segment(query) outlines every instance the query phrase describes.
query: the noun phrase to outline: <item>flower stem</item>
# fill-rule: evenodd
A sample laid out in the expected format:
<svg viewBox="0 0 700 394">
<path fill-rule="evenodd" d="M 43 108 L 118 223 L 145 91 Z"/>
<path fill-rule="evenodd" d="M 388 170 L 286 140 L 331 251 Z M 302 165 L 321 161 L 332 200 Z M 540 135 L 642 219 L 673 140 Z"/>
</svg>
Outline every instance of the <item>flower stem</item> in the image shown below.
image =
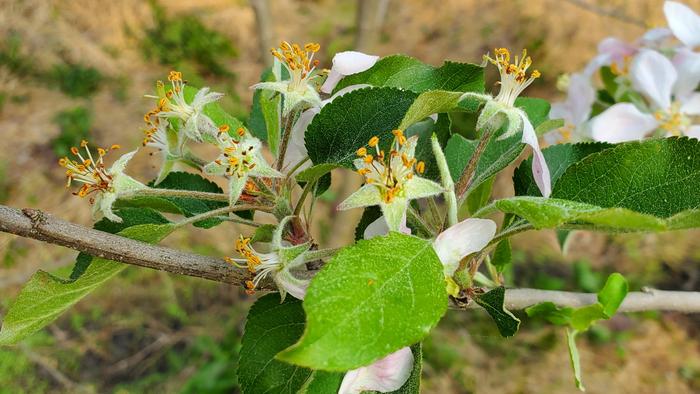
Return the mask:
<svg viewBox="0 0 700 394">
<path fill-rule="evenodd" d="M 121 199 L 133 199 L 141 197 L 178 197 L 191 198 L 203 200 L 214 201 L 228 202 L 228 194 L 197 191 L 172 189 L 146 188 L 122 194 L 118 197 Z"/>
<path fill-rule="evenodd" d="M 458 212 L 457 199 L 455 193 L 454 183 L 452 179 L 446 159 L 438 140 L 436 134 L 433 134 L 431 140 L 433 152 L 437 162 L 441 177 L 442 185 L 445 189 L 444 194 L 445 199 L 448 206 L 448 226 L 454 226 L 458 221 Z"/>
<path fill-rule="evenodd" d="M 317 182 L 307 182 L 303 189 L 301 196 L 299 198 L 295 207 L 293 215 L 298 217 L 300 213 L 306 198 L 310 192 L 314 187 L 316 183 Z"/>
<path fill-rule="evenodd" d="M 179 227 L 200 221 L 209 218 L 227 214 L 231 212 L 251 210 L 255 210 L 267 212 L 271 212 L 269 207 L 257 205 L 247 204 L 243 204 L 241 205 L 237 205 L 229 206 L 205 212 L 204 213 L 192 216 L 176 223 L 176 226 Z"/>
<path fill-rule="evenodd" d="M 296 119 L 297 111 L 293 111 L 285 118 L 284 123 L 284 128 L 278 156 L 276 164 L 276 169 L 280 172 L 284 164 L 284 161 L 288 147 L 291 136 L 291 132 Z"/>
<path fill-rule="evenodd" d="M 290 177 L 295 172 L 303 165 L 309 160 L 310 160 L 309 156 L 305 156 L 305 157 L 291 168 L 287 173 L 287 177 Z"/>
<path fill-rule="evenodd" d="M 494 132 L 493 128 L 489 127 L 482 131 L 482 135 L 476 148 L 468 163 L 467 167 L 464 169 L 456 185 L 456 195 L 461 201 L 472 182 L 476 171 L 479 160 L 486 148 Z"/>
</svg>

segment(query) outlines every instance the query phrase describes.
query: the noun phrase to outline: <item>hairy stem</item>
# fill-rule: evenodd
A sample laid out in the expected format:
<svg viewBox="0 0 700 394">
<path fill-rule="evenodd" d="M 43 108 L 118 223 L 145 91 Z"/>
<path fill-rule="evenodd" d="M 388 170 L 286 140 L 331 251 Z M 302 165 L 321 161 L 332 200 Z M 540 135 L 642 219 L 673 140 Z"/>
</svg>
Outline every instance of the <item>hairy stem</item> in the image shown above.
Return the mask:
<svg viewBox="0 0 700 394">
<path fill-rule="evenodd" d="M 222 208 L 216 209 L 192 216 L 181 221 L 175 224 L 179 227 L 194 223 L 206 219 L 230 213 L 231 212 L 251 210 L 270 212 L 272 210 L 268 207 L 264 206 L 244 204 L 245 205 L 239 205 L 227 206 Z"/>
<path fill-rule="evenodd" d="M 457 198 L 461 201 L 472 182 L 477 168 L 478 163 L 488 144 L 494 132 L 493 128 L 488 127 L 484 130 L 477 146 L 467 165 L 463 171 L 455 187 L 455 191 Z"/>
<path fill-rule="evenodd" d="M 285 119 L 284 124 L 284 128 L 282 136 L 281 143 L 277 160 L 276 165 L 276 169 L 281 172 L 283 165 L 291 136 L 291 132 L 296 118 L 297 111 L 291 111 Z"/>
<path fill-rule="evenodd" d="M 228 195 L 221 193 L 215 193 L 198 191 L 154 188 L 148 188 L 120 194 L 119 199 L 133 199 L 141 197 L 182 197 L 189 198 L 212 201 L 228 202 Z"/>
</svg>

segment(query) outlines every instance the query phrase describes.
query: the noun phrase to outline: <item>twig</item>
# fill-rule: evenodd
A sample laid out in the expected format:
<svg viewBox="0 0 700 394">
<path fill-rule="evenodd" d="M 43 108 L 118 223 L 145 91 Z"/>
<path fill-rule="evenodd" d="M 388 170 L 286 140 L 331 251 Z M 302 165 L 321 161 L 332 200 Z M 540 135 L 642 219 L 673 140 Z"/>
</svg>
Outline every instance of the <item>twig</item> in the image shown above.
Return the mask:
<svg viewBox="0 0 700 394">
<path fill-rule="evenodd" d="M 629 292 L 617 312 L 637 312 L 653 310 L 673 311 L 684 313 L 700 313 L 700 292 L 668 291 L 644 288 L 641 292 Z M 512 310 L 521 310 L 533 305 L 544 302 L 552 302 L 559 307 L 579 307 L 597 303 L 597 295 L 593 293 L 582 293 L 521 288 L 519 289 L 507 289 L 505 293 L 505 308 Z M 466 308 L 477 308 L 477 304 L 471 304 Z"/>
<path fill-rule="evenodd" d="M 271 211 L 270 207 L 255 205 L 238 205 L 228 206 L 221 208 L 212 210 L 196 215 L 195 215 L 176 223 L 177 226 L 180 227 L 203 220 L 209 218 L 227 214 L 231 212 L 253 210 L 267 212 Z"/>
<path fill-rule="evenodd" d="M 466 192 L 470 186 L 475 175 L 478 163 L 488 144 L 489 143 L 494 131 L 492 127 L 488 127 L 483 133 L 476 148 L 475 149 L 467 165 L 463 171 L 455 187 L 455 195 L 462 202 Z"/>
<path fill-rule="evenodd" d="M 222 259 L 210 257 L 146 243 L 89 228 L 62 220 L 37 210 L 28 209 L 20 210 L 0 205 L 0 231 L 59 245 L 87 253 L 93 256 L 154 269 L 227 283 L 242 284 L 248 277 L 248 273 L 244 270 L 233 267 Z"/>
<path fill-rule="evenodd" d="M 646 29 L 648 26 L 644 21 L 637 19 L 618 11 L 601 7 L 583 0 L 564 0 L 571 4 L 585 10 L 601 16 L 613 18 L 625 23 L 631 24 Z"/>
<path fill-rule="evenodd" d="M 0 205 L 0 231 L 64 246 L 96 256 L 129 264 L 226 283 L 242 284 L 248 277 L 247 271 L 233 267 L 221 259 L 205 256 L 141 242 L 67 222 L 37 210 L 28 209 L 20 210 Z M 685 313 L 700 313 L 700 292 L 686 292 L 646 289 L 642 292 L 633 292 L 628 294 L 620 308 L 619 312 L 633 312 L 649 310 L 675 311 Z M 561 306 L 579 307 L 596 302 L 596 294 L 529 289 L 507 289 L 505 299 L 506 307 L 515 310 L 522 309 L 541 302 L 550 301 Z M 275 286 L 271 283 L 263 283 L 260 290 L 274 290 Z"/>
<path fill-rule="evenodd" d="M 185 190 L 168 189 L 150 188 L 137 190 L 129 193 L 124 193 L 119 195 L 119 199 L 131 199 L 143 197 L 180 197 L 191 198 L 210 201 L 228 202 L 228 194 Z"/>
</svg>

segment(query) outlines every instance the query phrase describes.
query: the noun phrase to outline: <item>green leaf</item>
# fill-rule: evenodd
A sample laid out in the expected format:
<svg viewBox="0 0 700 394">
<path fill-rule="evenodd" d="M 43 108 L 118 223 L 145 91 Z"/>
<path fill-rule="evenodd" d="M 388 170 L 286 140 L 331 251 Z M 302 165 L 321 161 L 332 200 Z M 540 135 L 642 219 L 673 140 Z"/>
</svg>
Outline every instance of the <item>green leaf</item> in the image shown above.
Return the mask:
<svg viewBox="0 0 700 394">
<path fill-rule="evenodd" d="M 494 135 L 488 144 L 477 165 L 475 175 L 468 191 L 469 192 L 473 190 L 491 178 L 516 160 L 520 156 L 525 146 L 520 142 L 521 138 L 521 132 L 504 140 L 500 140 Z M 460 135 L 454 134 L 449 140 L 445 149 L 445 154 L 452 177 L 455 182 L 459 179 L 462 173 L 466 167 L 478 144 L 478 140 L 468 140 Z"/>
<path fill-rule="evenodd" d="M 570 307 L 564 307 L 562 308 L 557 306 L 551 302 L 543 302 L 526 308 L 525 311 L 529 317 L 539 317 L 545 319 L 553 324 L 560 325 L 570 325 L 574 309 Z"/>
<path fill-rule="evenodd" d="M 78 279 L 72 280 L 63 279 L 43 271 L 38 271 L 25 285 L 17 297 L 13 302 L 5 316 L 0 334 L 0 345 L 14 344 L 52 322 L 63 312 L 86 296 L 95 289 L 122 271 L 127 265 L 117 262 L 99 258 L 94 258 L 92 262 Z M 149 243 L 157 243 L 176 228 L 171 224 L 141 224 L 124 229 L 117 234 Z"/>
<path fill-rule="evenodd" d="M 509 263 L 510 265 L 512 261 L 512 254 L 510 240 L 507 238 L 499 242 L 496 247 L 494 251 L 493 257 L 491 263 L 496 269 L 501 274 Z"/>
<path fill-rule="evenodd" d="M 164 212 L 174 213 L 189 217 L 216 209 L 225 207 L 228 203 L 224 202 L 201 200 L 192 198 L 174 197 L 140 197 L 124 201 L 120 201 L 118 206 L 125 206 L 148 207 Z M 214 193 L 223 193 L 222 189 L 215 183 L 197 174 L 182 172 L 172 172 L 162 181 L 156 186 L 153 185 L 153 181 L 149 183 L 150 187 L 161 189 L 168 189 L 198 191 Z M 209 218 L 204 220 L 194 223 L 195 226 L 203 228 L 211 228 L 223 222 L 217 218 Z"/>
<path fill-rule="evenodd" d="M 250 117 L 248 121 L 248 127 L 253 135 L 263 141 L 267 141 L 271 151 L 276 155 L 279 143 L 280 135 L 280 121 L 281 95 L 270 90 L 256 89 L 253 95 L 253 102 Z M 274 75 L 269 67 L 261 74 L 260 82 L 274 81 Z"/>
<path fill-rule="evenodd" d="M 549 120 L 549 114 L 551 106 L 549 102 L 543 99 L 530 97 L 518 97 L 515 102 L 515 106 L 521 108 L 527 115 L 534 128 L 537 128 L 545 122 Z"/>
<path fill-rule="evenodd" d="M 574 231 L 572 230 L 568 230 L 558 229 L 557 228 L 556 233 L 557 242 L 559 246 L 562 253 L 562 254 L 566 254 L 568 249 L 569 241 Z"/>
<path fill-rule="evenodd" d="M 614 232 L 628 232 L 639 231 L 656 232 L 692 228 L 700 226 L 700 210 L 690 210 L 682 212 L 668 218 L 660 218 L 623 208 L 604 208 L 593 205 L 563 199 L 535 197 L 514 197 L 495 201 L 493 205 L 501 211 L 514 214 L 525 219 L 533 225 L 536 229 L 553 228 L 564 226 Z"/>
<path fill-rule="evenodd" d="M 662 218 L 666 218 L 684 211 L 700 207 L 700 190 L 697 186 L 700 182 L 700 140 L 694 139 L 673 137 L 669 138 L 624 143 L 588 156 L 568 169 L 561 177 L 555 186 L 552 197 L 577 201 L 607 208 L 618 207 Z"/>
<path fill-rule="evenodd" d="M 264 296 L 257 300 L 249 312 L 243 337 L 237 374 L 243 393 L 265 393 L 269 392 L 294 394 L 300 390 L 311 376 L 312 370 L 288 364 L 274 359 L 275 355 L 280 351 L 296 342 L 301 337 L 304 327 L 305 317 L 301 302 L 293 297 L 287 297 L 282 304 L 279 293 L 272 293 Z"/>
<path fill-rule="evenodd" d="M 365 88 L 356 90 L 337 98 L 332 102 L 326 105 L 315 117 L 307 129 L 305 136 L 305 143 L 309 156 L 314 164 L 330 163 L 345 167 L 352 168 L 352 161 L 357 157 L 356 152 L 359 147 L 365 146 L 371 137 L 377 135 L 380 139 L 380 145 L 387 146 L 393 138 L 391 131 L 397 127 L 408 109 L 416 98 L 416 93 L 392 88 Z"/>
<path fill-rule="evenodd" d="M 420 388 L 422 368 L 422 344 L 418 343 L 410 347 L 414 357 L 414 366 L 408 380 L 404 384 L 402 387 L 395 391 L 391 392 L 393 394 L 420 394 Z"/>
<path fill-rule="evenodd" d="M 316 394 L 337 393 L 339 389 L 345 374 L 341 372 L 332 372 L 316 370 L 312 374 L 311 378 L 307 382 L 306 386 L 301 389 L 299 393 L 310 394 Z"/>
<path fill-rule="evenodd" d="M 501 286 L 493 289 L 486 293 L 474 297 L 475 302 L 486 310 L 493 319 L 497 326 L 500 334 L 504 337 L 509 337 L 514 335 L 518 330 L 521 321 L 504 307 L 505 288 Z"/>
<path fill-rule="evenodd" d="M 319 164 L 308 168 L 298 173 L 295 177 L 298 181 L 307 183 L 308 182 L 314 182 L 316 181 L 334 169 L 340 167 L 336 164 L 326 163 L 324 164 Z"/>
<path fill-rule="evenodd" d="M 557 182 L 569 167 L 592 154 L 614 146 L 613 144 L 598 142 L 590 143 L 564 144 L 553 145 L 542 150 L 546 162 L 550 171 L 552 185 L 556 187 Z M 536 184 L 532 175 L 532 157 L 520 164 L 515 171 L 513 178 L 515 193 L 517 195 L 541 196 L 541 194 Z"/>
<path fill-rule="evenodd" d="M 592 324 L 598 320 L 603 320 L 608 318 L 604 312 L 603 307 L 600 303 L 594 303 L 596 304 L 589 305 L 575 309 L 572 313 L 570 325 L 573 328 L 578 331 L 586 331 Z"/>
<path fill-rule="evenodd" d="M 316 275 L 308 289 L 304 302 L 307 319 L 306 329 L 300 341 L 277 356 L 280 360 L 316 369 L 335 371 L 345 371 L 369 364 L 403 347 L 419 342 L 437 323 L 445 312 L 447 305 L 447 297 L 442 265 L 429 241 L 393 232 L 387 236 L 359 241 L 356 245 L 343 249 Z"/>
<path fill-rule="evenodd" d="M 355 242 L 364 238 L 364 233 L 366 229 L 371 223 L 375 221 L 383 215 L 379 206 L 371 206 L 364 209 L 363 213 L 360 220 L 355 229 Z"/>
<path fill-rule="evenodd" d="M 433 114 L 448 112 L 456 108 L 462 93 L 439 90 L 434 90 L 421 93 L 409 108 L 397 129 L 405 130 L 410 126 L 424 119 Z"/>
<path fill-rule="evenodd" d="M 582 381 L 582 377 L 580 359 L 579 353 L 575 341 L 575 339 L 578 332 L 574 330 L 570 330 L 566 330 L 568 348 L 571 365 L 574 372 L 574 377 L 576 386 L 580 391 L 585 391 Z"/>
<path fill-rule="evenodd" d="M 276 229 L 276 226 L 271 224 L 264 224 L 255 230 L 253 237 L 251 239 L 251 243 L 264 242 L 271 242 L 272 240 L 273 234 Z"/>
<path fill-rule="evenodd" d="M 466 202 L 466 208 L 470 214 L 472 214 L 476 212 L 483 207 L 488 203 L 492 193 L 494 182 L 496 177 L 492 175 L 492 177 L 483 182 L 479 185 L 473 188 L 467 196 Z M 465 208 L 463 205 L 461 209 Z"/>
<path fill-rule="evenodd" d="M 444 148 L 450 135 L 450 123 L 448 114 L 440 113 L 436 122 L 429 118 L 412 125 L 405 130 L 406 137 L 418 136 L 418 139 L 415 151 L 415 157 L 417 161 L 423 161 L 425 164 L 425 173 L 421 176 L 439 182 L 440 182 L 440 175 L 438 166 L 432 148 L 431 138 L 434 132 L 437 136 L 441 147 Z"/>
<path fill-rule="evenodd" d="M 545 134 L 550 131 L 561 128 L 565 126 L 565 121 L 562 119 L 550 119 L 543 121 L 540 125 L 536 127 L 535 131 L 538 136 L 541 136 Z"/>
<path fill-rule="evenodd" d="M 603 307 L 604 314 L 609 318 L 613 316 L 622 303 L 628 292 L 628 284 L 626 279 L 619 273 L 613 273 L 608 278 L 602 290 L 598 294 L 598 301 Z"/>
<path fill-rule="evenodd" d="M 341 80 L 335 89 L 337 91 L 348 86 L 358 84 L 366 84 L 377 86 L 395 87 L 409 90 L 420 93 L 429 90 L 441 90 L 465 92 L 483 92 L 484 84 L 483 67 L 473 64 L 451 62 L 447 61 L 442 66 L 437 68 L 423 63 L 416 59 L 405 55 L 393 55 L 381 59 L 370 69 L 358 74 L 347 76 Z"/>
</svg>

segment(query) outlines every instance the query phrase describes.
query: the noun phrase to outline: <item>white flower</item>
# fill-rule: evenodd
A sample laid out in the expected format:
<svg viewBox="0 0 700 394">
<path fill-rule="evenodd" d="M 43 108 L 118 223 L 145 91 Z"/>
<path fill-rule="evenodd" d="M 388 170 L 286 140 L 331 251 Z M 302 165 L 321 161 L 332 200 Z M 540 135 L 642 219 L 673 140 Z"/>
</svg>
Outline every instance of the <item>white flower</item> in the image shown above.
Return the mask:
<svg viewBox="0 0 700 394">
<path fill-rule="evenodd" d="M 145 115 L 147 119 L 151 115 L 155 115 L 161 118 L 169 119 L 179 119 L 182 123 L 181 129 L 186 137 L 192 140 L 199 142 L 203 141 L 203 137 L 216 137 L 219 128 L 208 116 L 203 113 L 204 106 L 221 98 L 223 94 L 209 91 L 211 90 L 207 87 L 200 89 L 195 95 L 191 103 L 187 103 L 184 96 L 186 81 L 183 81 L 181 72 L 171 71 L 167 79 L 172 83 L 172 88 L 165 93 L 161 83 L 158 85 L 159 95 L 158 107 L 154 110 Z"/>
<path fill-rule="evenodd" d="M 563 142 L 579 141 L 588 136 L 586 125 L 587 120 L 590 115 L 592 106 L 596 98 L 596 92 L 592 85 L 589 77 L 582 73 L 578 73 L 567 76 L 567 97 L 565 101 L 552 104 L 549 116 L 552 119 L 564 119 L 565 125 L 560 129 L 547 134 L 544 139 L 549 143 L 552 144 Z"/>
<path fill-rule="evenodd" d="M 298 299 L 303 300 L 311 278 L 299 279 L 292 273 L 293 269 L 301 268 L 309 260 L 304 257 L 310 247 L 310 243 L 292 246 L 285 246 L 282 238 L 285 227 L 293 217 L 289 216 L 282 220 L 273 234 L 270 253 L 259 253 L 250 245 L 251 239 L 242 236 L 236 241 L 235 250 L 243 257 L 239 259 L 225 258 L 228 262 L 240 268 L 246 268 L 255 275 L 253 279 L 246 282 L 246 292 L 252 294 L 259 285 L 261 281 L 270 276 L 278 287 L 283 301 L 287 293 Z"/>
<path fill-rule="evenodd" d="M 285 176 L 270 166 L 262 155 L 261 150 L 262 145 L 259 139 L 254 137 L 241 128 L 237 132 L 237 138 L 232 137 L 228 132 L 221 132 L 218 138 L 218 145 L 222 154 L 215 160 L 204 167 L 204 172 L 214 175 L 229 176 L 229 201 L 231 205 L 235 204 L 245 187 L 250 176 L 258 177 L 279 178 Z"/>
<path fill-rule="evenodd" d="M 513 64 L 510 62 L 511 58 L 510 53 L 506 48 L 496 48 L 494 59 L 487 55 L 483 58 L 497 66 L 500 74 L 500 87 L 499 94 L 494 98 L 489 95 L 466 93 L 461 97 L 474 97 L 486 102 L 477 120 L 477 130 L 484 130 L 488 129 L 497 130 L 507 121 L 507 129 L 498 139 L 505 139 L 522 130 L 522 142 L 530 146 L 533 151 L 533 163 L 532 168 L 534 180 L 543 196 L 548 198 L 551 193 L 551 180 L 550 173 L 539 145 L 538 139 L 533 126 L 523 110 L 514 106 L 516 98 L 541 74 L 535 69 L 528 77 L 526 73 L 532 62 L 525 49 L 520 57 L 515 56 Z"/>
<path fill-rule="evenodd" d="M 687 6 L 681 3 L 674 1 L 666 1 L 664 5 L 664 12 L 669 26 L 675 37 L 679 39 L 684 45 L 691 48 L 700 45 L 700 16 Z"/>
<path fill-rule="evenodd" d="M 660 53 L 652 50 L 644 49 L 636 57 L 631 65 L 630 76 L 634 88 L 645 96 L 651 103 L 649 113 L 643 112 L 631 103 L 619 103 L 612 106 L 591 121 L 592 136 L 595 140 L 615 143 L 619 142 L 642 139 L 654 130 L 661 130 L 666 135 L 681 135 L 696 136 L 700 135 L 700 126 L 694 126 L 693 117 L 700 114 L 700 94 L 692 92 L 695 88 L 677 84 L 677 80 L 692 81 L 700 71 L 700 61 L 697 68 L 675 67 L 673 63 Z"/>
<path fill-rule="evenodd" d="M 375 151 L 369 153 L 366 147 L 359 148 L 357 153 L 360 157 L 353 162 L 358 172 L 365 177 L 366 184 L 350 196 L 337 207 L 342 210 L 368 206 L 379 205 L 382 211 L 390 230 L 398 231 L 407 212 L 409 200 L 427 197 L 443 192 L 443 188 L 435 182 L 416 176 L 414 172 L 423 173 L 426 165 L 414 158 L 417 136 L 406 139 L 401 130 L 393 130 L 394 137 L 389 154 L 379 148 L 379 137 L 371 137 L 368 146 Z"/>
<path fill-rule="evenodd" d="M 322 93 L 330 94 L 341 79 L 346 76 L 356 74 L 371 69 L 378 60 L 380 56 L 369 55 L 355 51 L 347 51 L 337 53 L 332 60 L 332 67 L 328 76 L 324 83 L 320 89 Z"/>
<path fill-rule="evenodd" d="M 170 127 L 167 119 L 156 119 L 157 121 L 152 128 L 146 129 L 144 132 L 145 136 L 143 142 L 143 146 L 157 149 L 161 155 L 162 161 L 159 173 L 154 183 L 156 185 L 163 181 L 172 170 L 175 164 L 182 156 L 182 140 L 177 132 Z"/>
<path fill-rule="evenodd" d="M 272 82 L 260 82 L 250 87 L 253 89 L 262 89 L 275 91 L 281 93 L 284 97 L 283 117 L 287 115 L 301 104 L 305 104 L 315 107 L 320 106 L 321 100 L 314 84 L 311 81 L 319 76 L 314 72 L 319 61 L 313 59 L 315 53 L 319 51 L 321 45 L 313 43 L 309 43 L 305 44 L 303 49 L 297 44 L 293 44 L 283 41 L 278 49 L 271 49 L 272 55 L 277 59 L 274 61 L 281 63 L 286 69 L 290 76 L 290 79 L 282 81 L 280 80 Z"/>
<path fill-rule="evenodd" d="M 444 272 L 447 277 L 452 276 L 459 266 L 459 262 L 465 257 L 471 254 L 482 250 L 493 239 L 497 227 L 495 222 L 489 219 L 468 218 L 448 228 L 438 235 L 432 245 L 444 267 Z"/>
<path fill-rule="evenodd" d="M 82 140 L 80 146 L 86 151 L 85 156 L 81 155 L 79 149 L 75 147 L 71 148 L 71 153 L 76 156 L 78 160 L 72 160 L 67 157 L 59 159 L 59 165 L 66 168 L 67 188 L 74 181 L 84 184 L 75 195 L 82 197 L 90 196 L 90 201 L 93 206 L 93 215 L 96 219 L 102 216 L 114 222 L 122 222 L 121 218 L 113 213 L 112 207 L 120 194 L 147 188 L 147 187 L 124 173 L 125 167 L 136 152 L 136 150 L 123 155 L 108 169 L 105 167 L 103 159 L 108 150 L 101 148 L 97 149 L 98 157 L 95 161 L 86 141 Z M 118 149 L 119 145 L 113 145 L 110 150 Z"/>
<path fill-rule="evenodd" d="M 365 391 L 378 391 L 383 393 L 390 392 L 397 390 L 403 386 L 410 376 L 413 368 L 414 358 L 410 347 L 404 347 L 396 352 L 392 353 L 368 366 L 349 371 L 345 375 L 341 384 L 338 394 L 359 394 Z"/>
</svg>

